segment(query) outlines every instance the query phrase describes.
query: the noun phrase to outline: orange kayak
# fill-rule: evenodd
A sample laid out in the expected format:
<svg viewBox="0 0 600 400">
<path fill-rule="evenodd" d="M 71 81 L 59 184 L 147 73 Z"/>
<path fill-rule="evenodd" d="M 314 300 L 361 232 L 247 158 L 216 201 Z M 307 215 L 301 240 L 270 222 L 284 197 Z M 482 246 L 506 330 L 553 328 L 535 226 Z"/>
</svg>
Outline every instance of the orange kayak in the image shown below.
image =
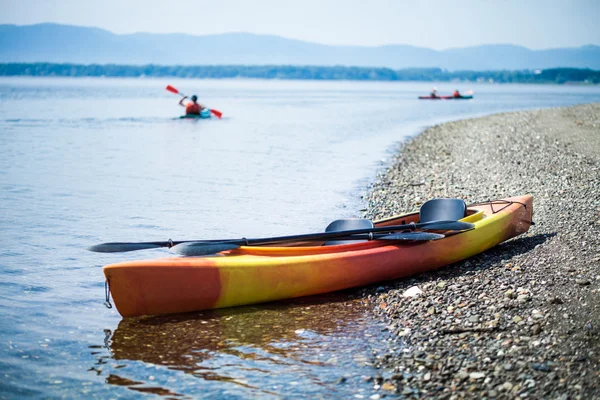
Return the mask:
<svg viewBox="0 0 600 400">
<path fill-rule="evenodd" d="M 176 257 L 126 262 L 108 265 L 103 268 L 116 308 L 123 317 L 177 313 L 244 305 L 325 293 L 400 278 L 445 266 L 473 256 L 527 231 L 531 225 L 533 197 L 526 195 L 469 206 L 462 221 L 473 223 L 474 229 L 446 236 L 441 240 L 406 242 L 378 240 L 329 245 L 325 246 L 321 243 L 292 243 L 277 246 L 244 246 L 212 256 L 196 257 Z M 375 227 L 380 227 L 419 222 L 419 213 L 415 212 L 374 222 Z"/>
</svg>

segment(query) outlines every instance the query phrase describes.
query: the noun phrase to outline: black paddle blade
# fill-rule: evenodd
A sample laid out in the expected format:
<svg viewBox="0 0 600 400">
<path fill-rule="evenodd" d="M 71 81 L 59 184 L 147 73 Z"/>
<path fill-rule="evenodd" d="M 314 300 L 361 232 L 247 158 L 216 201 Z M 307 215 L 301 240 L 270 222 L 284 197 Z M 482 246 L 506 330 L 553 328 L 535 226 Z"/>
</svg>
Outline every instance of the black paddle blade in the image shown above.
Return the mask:
<svg viewBox="0 0 600 400">
<path fill-rule="evenodd" d="M 91 246 L 86 249 L 93 252 L 107 253 L 126 252 L 140 250 L 150 249 L 164 247 L 168 247 L 168 242 L 163 243 L 159 242 L 153 243 L 149 242 L 145 243 L 133 243 L 115 242 L 110 243 L 103 243 Z"/>
<path fill-rule="evenodd" d="M 427 232 L 398 232 L 400 233 L 395 233 L 376 238 L 378 239 L 389 240 L 416 241 L 426 241 L 442 239 L 446 236 L 442 234 L 431 233 Z"/>
<path fill-rule="evenodd" d="M 473 229 L 475 226 L 474 224 L 465 222 L 457 221 L 431 221 L 433 222 L 423 223 L 417 224 L 416 227 L 425 230 L 447 230 L 460 231 Z"/>
<path fill-rule="evenodd" d="M 226 243 L 194 242 L 185 242 L 172 247 L 171 250 L 181 255 L 186 256 L 200 256 L 213 255 L 223 251 L 235 249 L 240 247 L 240 245 L 232 243 Z"/>
</svg>

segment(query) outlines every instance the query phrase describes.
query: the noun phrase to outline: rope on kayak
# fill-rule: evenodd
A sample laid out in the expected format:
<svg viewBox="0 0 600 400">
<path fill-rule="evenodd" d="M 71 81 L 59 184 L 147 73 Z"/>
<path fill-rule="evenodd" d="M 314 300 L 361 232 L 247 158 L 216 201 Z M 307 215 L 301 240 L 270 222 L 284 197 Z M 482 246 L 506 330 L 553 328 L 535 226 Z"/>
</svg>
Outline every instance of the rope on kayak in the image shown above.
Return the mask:
<svg viewBox="0 0 600 400">
<path fill-rule="evenodd" d="M 494 214 L 501 211 L 515 203 L 518 204 L 522 205 L 525 209 L 527 209 L 527 205 L 525 203 L 517 201 L 510 201 L 502 199 L 497 199 L 499 200 L 491 200 L 469 204 L 467 207 L 480 205 L 484 205 L 489 204 L 493 214 Z M 496 203 L 500 203 L 505 205 L 499 209 L 495 210 L 494 209 L 494 204 Z M 535 225 L 536 224 L 532 221 L 528 221 L 531 225 Z"/>
<path fill-rule="evenodd" d="M 489 204 L 491 208 L 493 214 L 494 214 L 503 210 L 511 205 L 515 203 L 522 205 L 524 208 L 528 208 L 526 204 L 518 201 L 510 201 L 502 199 L 498 199 L 500 200 L 491 200 L 469 204 L 467 207 L 475 206 L 480 205 L 484 205 Z M 494 204 L 497 203 L 505 204 L 503 207 L 497 210 L 494 210 Z"/>
<path fill-rule="evenodd" d="M 105 282 L 105 301 L 104 305 L 108 308 L 110 309 L 113 307 L 110 301 L 110 282 L 108 278 L 107 278 Z"/>
</svg>

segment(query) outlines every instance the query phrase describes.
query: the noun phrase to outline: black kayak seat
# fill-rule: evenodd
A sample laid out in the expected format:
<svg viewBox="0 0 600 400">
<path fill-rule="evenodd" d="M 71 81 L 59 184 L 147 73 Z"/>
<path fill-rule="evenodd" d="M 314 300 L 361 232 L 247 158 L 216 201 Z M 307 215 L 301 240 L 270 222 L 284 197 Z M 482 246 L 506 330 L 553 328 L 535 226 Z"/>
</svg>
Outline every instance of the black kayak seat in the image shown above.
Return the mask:
<svg viewBox="0 0 600 400">
<path fill-rule="evenodd" d="M 354 218 L 349 218 L 343 219 L 336 220 L 332 222 L 326 227 L 325 232 L 333 232 L 350 230 L 363 229 L 369 229 L 374 227 L 373 223 L 370 219 Z M 336 245 L 350 243 L 356 243 L 367 240 L 332 240 L 324 242 L 324 245 Z"/>
<path fill-rule="evenodd" d="M 419 223 L 442 221 L 456 221 L 465 217 L 467 212 L 467 208 L 465 203 L 462 199 L 442 198 L 436 198 L 426 202 L 421 206 L 419 214 Z"/>
</svg>

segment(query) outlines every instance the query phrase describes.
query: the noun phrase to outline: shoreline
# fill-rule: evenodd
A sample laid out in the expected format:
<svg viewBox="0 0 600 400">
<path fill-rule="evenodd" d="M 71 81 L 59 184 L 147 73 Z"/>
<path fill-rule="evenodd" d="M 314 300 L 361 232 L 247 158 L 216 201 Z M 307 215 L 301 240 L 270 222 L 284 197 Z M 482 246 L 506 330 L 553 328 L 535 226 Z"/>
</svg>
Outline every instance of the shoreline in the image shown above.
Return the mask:
<svg viewBox="0 0 600 400">
<path fill-rule="evenodd" d="M 415 209 L 424 201 L 434 197 L 459 197 L 469 203 L 529 193 L 533 195 L 534 224 L 527 233 L 462 262 L 427 273 L 365 290 L 375 304 L 375 313 L 388 324 L 389 338 L 385 351 L 375 356 L 375 363 L 384 376 L 374 378 L 385 391 L 416 398 L 595 398 L 600 397 L 600 177 L 600 102 L 569 107 L 511 112 L 450 122 L 431 127 L 402 144 L 386 170 L 382 171 L 364 199 L 367 203 L 366 218 L 377 219 Z M 418 297 L 402 297 L 403 290 L 416 285 L 424 292 Z"/>
</svg>

